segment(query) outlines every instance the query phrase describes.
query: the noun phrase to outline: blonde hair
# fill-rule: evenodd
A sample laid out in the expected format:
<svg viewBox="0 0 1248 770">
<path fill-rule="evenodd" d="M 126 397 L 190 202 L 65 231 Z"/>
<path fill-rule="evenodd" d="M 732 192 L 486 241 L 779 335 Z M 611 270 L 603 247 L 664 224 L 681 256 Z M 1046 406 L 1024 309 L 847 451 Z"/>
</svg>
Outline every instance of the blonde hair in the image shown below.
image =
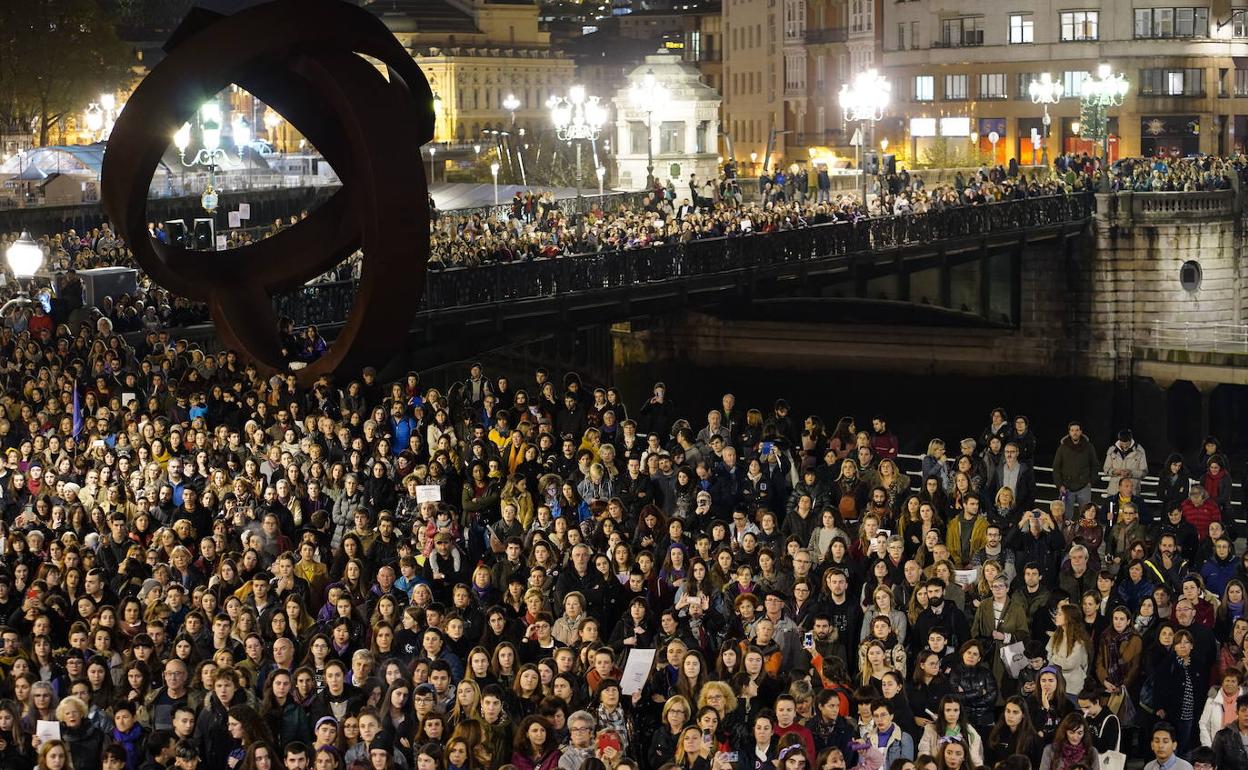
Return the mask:
<svg viewBox="0 0 1248 770">
<path fill-rule="evenodd" d="M 706 682 L 702 687 L 698 696 L 698 710 L 709 705 L 707 699 L 708 695 L 712 692 L 718 693 L 724 696 L 724 715 L 726 716 L 736 710 L 737 702 L 737 698 L 729 685 L 722 681 L 715 680 Z"/>
<path fill-rule="evenodd" d="M 927 449 L 927 454 L 930 456 L 934 456 L 937 450 L 945 448 L 945 442 L 938 438 L 934 438 L 929 441 Z"/>
</svg>

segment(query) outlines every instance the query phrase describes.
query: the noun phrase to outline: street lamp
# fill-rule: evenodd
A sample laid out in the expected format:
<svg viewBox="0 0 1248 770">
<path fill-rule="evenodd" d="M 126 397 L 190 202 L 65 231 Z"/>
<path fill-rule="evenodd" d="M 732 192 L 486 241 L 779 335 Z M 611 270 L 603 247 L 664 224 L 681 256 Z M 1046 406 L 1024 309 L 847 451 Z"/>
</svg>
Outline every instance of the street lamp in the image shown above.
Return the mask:
<svg viewBox="0 0 1248 770">
<path fill-rule="evenodd" d="M 606 171 L 605 167 L 599 165 L 595 170 L 598 183 L 598 189 L 601 203 L 604 193 L 604 179 Z"/>
<path fill-rule="evenodd" d="M 669 95 L 665 86 L 656 82 L 656 78 L 653 69 L 647 69 L 640 83 L 634 83 L 630 91 L 630 100 L 634 107 L 644 110 L 646 117 L 647 145 L 647 172 L 646 185 L 647 189 L 652 189 L 655 185 L 653 154 L 652 114 L 656 108 L 662 109 L 666 104 Z"/>
<path fill-rule="evenodd" d="M 866 143 L 866 128 L 869 123 L 873 130 L 875 123 L 882 119 L 890 98 L 891 90 L 891 83 L 875 69 L 870 69 L 855 76 L 851 84 L 843 84 L 839 96 L 840 105 L 847 121 L 860 123 L 861 133 L 857 148 L 860 157 L 859 164 L 862 181 L 863 206 L 867 207 L 867 182 L 864 147 Z"/>
<path fill-rule="evenodd" d="M 206 212 L 211 213 L 217 208 L 218 195 L 214 187 L 216 169 L 229 163 L 229 157 L 221 145 L 222 133 L 222 115 L 220 105 L 214 101 L 204 103 L 197 112 L 197 121 L 200 135 L 201 147 L 188 162 L 186 155 L 192 136 L 192 125 L 186 122 L 173 136 L 174 145 L 178 149 L 180 161 L 185 168 L 200 166 L 207 167 L 209 174 L 209 182 L 201 197 L 201 204 Z M 243 143 L 239 142 L 240 138 L 250 139 L 250 128 L 245 126 L 242 137 L 238 132 L 238 125 L 236 122 L 234 140 L 237 148 L 241 151 Z"/>
<path fill-rule="evenodd" d="M 607 110 L 598 97 L 587 95 L 584 86 L 576 85 L 570 88 L 567 97 L 552 96 L 548 104 L 557 137 L 560 141 L 574 143 L 576 150 L 576 178 L 577 196 L 579 199 L 582 179 L 581 145 L 578 140 L 596 141 L 607 118 Z"/>
<path fill-rule="evenodd" d="M 430 166 L 430 184 L 435 180 L 435 158 L 437 150 L 436 146 L 431 145 L 429 148 Z"/>
<path fill-rule="evenodd" d="M 115 95 L 107 92 L 99 96 L 97 101 L 91 102 L 84 114 L 84 122 L 94 141 L 100 141 L 106 138 L 111 132 L 117 116 L 117 104 Z"/>
<path fill-rule="evenodd" d="M 1095 141 L 1099 139 L 1102 145 L 1101 192 L 1109 192 L 1109 178 L 1108 174 L 1109 154 L 1108 108 L 1121 106 L 1129 89 L 1129 82 L 1123 73 L 1114 73 L 1109 63 L 1101 63 L 1098 68 L 1096 75 L 1085 78 L 1082 85 L 1081 121 L 1084 133 Z"/>
<path fill-rule="evenodd" d="M 276 131 L 280 126 L 282 119 L 279 114 L 272 110 L 267 110 L 264 116 L 263 120 L 266 130 L 266 137 L 270 145 L 276 147 L 275 135 Z"/>
<path fill-rule="evenodd" d="M 23 231 L 18 239 L 9 246 L 5 254 L 7 263 L 18 284 L 18 293 L 0 308 L 0 317 L 5 317 L 14 309 L 31 305 L 33 301 L 29 298 L 27 291 L 29 284 L 43 263 L 43 251 L 27 231 Z"/>
<path fill-rule="evenodd" d="M 1049 105 L 1059 103 L 1065 90 L 1061 81 L 1053 79 L 1049 72 L 1040 74 L 1040 79 L 1031 81 L 1029 85 L 1029 93 L 1032 103 L 1043 105 L 1043 124 L 1042 165 L 1047 167 L 1049 163 L 1048 148 L 1048 140 L 1050 132 L 1051 118 L 1049 114 Z"/>
<path fill-rule="evenodd" d="M 494 204 L 498 205 L 499 201 L 498 190 L 498 175 L 500 167 L 499 163 L 496 161 L 490 164 L 490 169 L 493 179 L 493 190 Z"/>
</svg>

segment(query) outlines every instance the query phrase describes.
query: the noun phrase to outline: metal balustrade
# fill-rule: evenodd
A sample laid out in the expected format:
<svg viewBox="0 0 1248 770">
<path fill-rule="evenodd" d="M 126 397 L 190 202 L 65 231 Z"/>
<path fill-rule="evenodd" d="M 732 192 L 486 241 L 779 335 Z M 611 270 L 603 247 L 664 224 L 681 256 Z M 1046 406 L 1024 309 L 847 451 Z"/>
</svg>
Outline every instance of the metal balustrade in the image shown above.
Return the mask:
<svg viewBox="0 0 1248 770">
<path fill-rule="evenodd" d="M 430 270 L 420 308 L 426 311 L 492 303 L 552 297 L 577 292 L 625 288 L 639 284 L 773 267 L 785 264 L 891 249 L 909 245 L 1086 221 L 1094 207 L 1091 195 L 1056 195 L 922 213 L 823 224 L 787 231 L 699 239 L 638 249 Z M 274 299 L 277 314 L 291 318 L 297 326 L 333 324 L 345 320 L 356 290 L 353 280 L 310 285 Z"/>
</svg>

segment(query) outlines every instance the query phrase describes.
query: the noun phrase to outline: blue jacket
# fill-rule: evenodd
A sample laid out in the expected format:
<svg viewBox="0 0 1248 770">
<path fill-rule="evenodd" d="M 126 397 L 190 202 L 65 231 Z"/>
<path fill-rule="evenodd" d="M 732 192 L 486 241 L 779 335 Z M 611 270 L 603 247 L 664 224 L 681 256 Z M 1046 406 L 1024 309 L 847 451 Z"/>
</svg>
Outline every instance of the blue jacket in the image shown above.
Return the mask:
<svg viewBox="0 0 1248 770">
<path fill-rule="evenodd" d="M 1208 590 L 1219 596 L 1223 594 L 1227 583 L 1237 575 L 1237 559 L 1233 556 L 1224 564 L 1220 563 L 1215 556 L 1208 559 L 1201 567 L 1200 574 Z"/>
<path fill-rule="evenodd" d="M 411 435 L 416 429 L 416 422 L 411 416 L 405 416 L 396 421 L 393 417 L 390 421 L 390 427 L 393 438 L 391 453 L 396 456 L 406 449 Z"/>
</svg>

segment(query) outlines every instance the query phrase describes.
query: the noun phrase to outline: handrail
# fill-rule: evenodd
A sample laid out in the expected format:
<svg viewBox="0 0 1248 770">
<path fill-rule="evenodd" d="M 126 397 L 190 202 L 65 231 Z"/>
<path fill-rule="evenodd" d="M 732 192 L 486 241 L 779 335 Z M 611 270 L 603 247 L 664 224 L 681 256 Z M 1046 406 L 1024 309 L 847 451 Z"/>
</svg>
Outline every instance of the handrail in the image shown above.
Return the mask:
<svg viewBox="0 0 1248 770">
<path fill-rule="evenodd" d="M 1215 323 L 1153 320 L 1152 325 L 1151 341 L 1153 349 L 1183 351 L 1248 354 L 1248 323 Z"/>
<path fill-rule="evenodd" d="M 546 297 L 584 291 L 627 288 L 637 284 L 771 267 L 782 264 L 858 254 L 908 245 L 1074 222 L 1089 218 L 1094 203 L 1089 195 L 1055 195 L 930 212 L 821 224 L 799 229 L 762 234 L 725 236 L 658 245 L 638 249 L 430 270 L 421 307 L 425 311 Z M 277 315 L 292 319 L 297 326 L 334 324 L 345 320 L 356 293 L 354 280 L 314 284 L 274 299 Z"/>
<path fill-rule="evenodd" d="M 1161 480 L 1155 475 L 1147 475 L 1140 481 L 1140 496 L 1147 505 L 1160 505 L 1164 501 L 1155 494 Z M 1057 487 L 1052 481 L 1052 467 L 1033 465 L 1032 470 L 1035 475 L 1035 485 L 1038 490 L 1049 490 L 1056 494 Z M 921 465 L 922 455 L 898 453 L 898 459 L 908 461 L 900 468 L 910 476 L 920 480 L 922 475 L 919 466 L 912 468 L 908 466 L 909 461 Z M 1109 493 L 1110 489 L 1109 478 L 1098 474 L 1098 480 L 1106 486 L 1102 488 L 1093 488 L 1094 500 Z M 1243 507 L 1239 494 L 1233 494 L 1231 502 L 1232 509 Z M 1057 495 L 1051 497 L 1036 497 L 1034 502 L 1047 504 L 1056 501 Z M 1244 486 L 1239 482 L 1233 482 L 1233 488 L 1240 489 Z"/>
</svg>

